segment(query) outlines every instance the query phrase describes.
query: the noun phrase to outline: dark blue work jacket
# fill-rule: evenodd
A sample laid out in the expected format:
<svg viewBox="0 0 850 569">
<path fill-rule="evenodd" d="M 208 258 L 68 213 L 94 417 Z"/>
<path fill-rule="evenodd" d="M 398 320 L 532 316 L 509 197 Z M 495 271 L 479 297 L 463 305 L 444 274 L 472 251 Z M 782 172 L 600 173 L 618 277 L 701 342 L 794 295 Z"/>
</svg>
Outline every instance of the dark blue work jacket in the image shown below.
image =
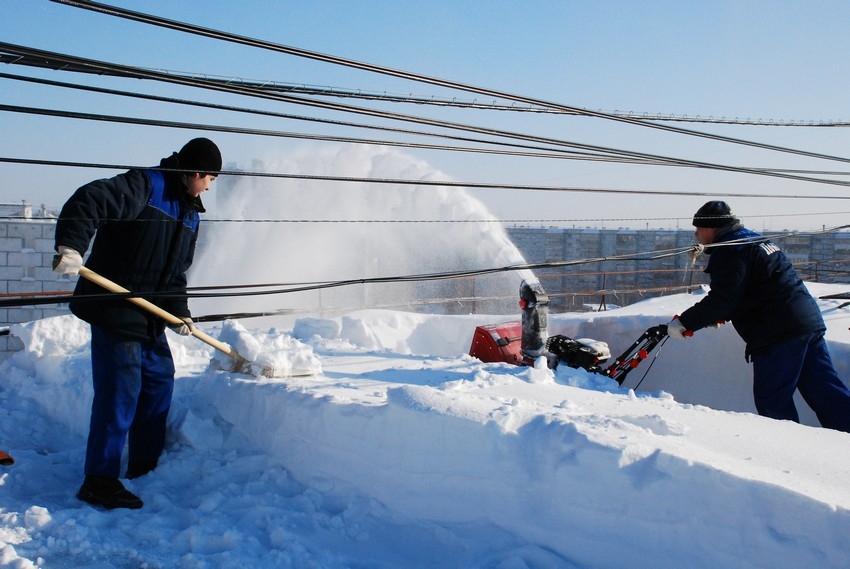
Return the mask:
<svg viewBox="0 0 850 569">
<path fill-rule="evenodd" d="M 808 333 L 824 332 L 826 328 L 818 305 L 794 270 L 790 262 L 778 246 L 748 229 L 742 227 L 719 238 L 715 247 L 708 248 L 709 260 L 705 270 L 710 276 L 710 290 L 706 297 L 680 315 L 680 321 L 689 330 L 698 330 L 716 323 L 730 321 L 746 344 L 746 356 L 768 350 L 774 344 Z"/>
<path fill-rule="evenodd" d="M 64 205 L 57 222 L 55 237 L 56 246 L 68 246 L 84 254 L 94 236 L 90 255 L 85 263 L 87 267 L 133 292 L 172 293 L 172 297 L 150 296 L 149 300 L 177 317 L 190 316 L 186 296 L 186 273 L 193 261 L 200 220 L 199 213 L 205 211 L 199 198 L 190 198 L 177 174 L 155 170 L 131 170 L 111 178 L 94 181 L 79 188 Z M 78 317 L 90 323 L 133 338 L 153 339 L 163 332 L 165 325 L 163 321 L 125 299 L 89 301 L 80 298 L 70 301 L 70 309 Z M 100 286 L 80 277 L 74 292 L 75 296 L 107 293 Z M 162 160 L 161 167 L 175 167 L 171 157 Z"/>
</svg>

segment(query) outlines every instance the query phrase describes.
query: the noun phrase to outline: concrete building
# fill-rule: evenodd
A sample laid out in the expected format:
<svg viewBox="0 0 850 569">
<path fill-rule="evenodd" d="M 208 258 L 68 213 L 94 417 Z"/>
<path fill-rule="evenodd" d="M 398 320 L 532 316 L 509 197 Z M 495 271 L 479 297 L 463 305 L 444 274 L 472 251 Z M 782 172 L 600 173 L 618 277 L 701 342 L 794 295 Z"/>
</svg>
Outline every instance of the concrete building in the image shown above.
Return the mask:
<svg viewBox="0 0 850 569">
<path fill-rule="evenodd" d="M 529 263 L 572 262 L 566 266 L 537 269 L 535 273 L 550 296 L 550 311 L 556 312 L 604 309 L 609 305 L 627 305 L 647 297 L 684 291 L 707 281 L 701 261 L 694 265 L 689 255 L 671 253 L 686 249 L 694 244 L 693 231 L 679 230 L 652 230 L 561 228 L 512 227 L 507 229 L 508 234 Z M 656 252 L 651 259 L 646 252 Z"/>
<path fill-rule="evenodd" d="M 591 310 L 613 305 L 627 305 L 648 297 L 681 292 L 707 282 L 707 276 L 702 272 L 707 258 L 701 254 L 694 263 L 688 254 L 665 255 L 665 252 L 685 250 L 695 243 L 693 230 L 652 230 L 567 228 L 510 227 L 506 231 L 529 263 L 541 263 L 573 261 L 571 265 L 535 270 L 537 275 L 550 297 L 551 312 Z M 771 236 L 794 264 L 800 277 L 807 281 L 850 284 L 850 232 L 807 233 L 781 232 Z M 628 257 L 641 252 L 640 259 Z M 655 252 L 651 259 L 647 252 Z"/>
</svg>

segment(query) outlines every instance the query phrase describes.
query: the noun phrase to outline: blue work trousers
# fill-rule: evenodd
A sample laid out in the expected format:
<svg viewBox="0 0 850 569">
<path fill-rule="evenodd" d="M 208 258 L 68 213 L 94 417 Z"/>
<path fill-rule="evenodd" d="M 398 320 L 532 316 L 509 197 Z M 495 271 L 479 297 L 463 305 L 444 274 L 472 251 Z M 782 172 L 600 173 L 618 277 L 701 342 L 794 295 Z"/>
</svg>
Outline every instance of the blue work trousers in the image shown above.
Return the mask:
<svg viewBox="0 0 850 569">
<path fill-rule="evenodd" d="M 120 473 L 122 453 L 127 441 L 129 461 L 155 465 L 164 448 L 167 416 L 172 400 L 175 369 L 170 349 L 164 333 L 153 341 L 139 341 L 116 335 L 103 328 L 91 326 L 91 355 L 94 392 L 84 474 L 117 478 Z"/>
<path fill-rule="evenodd" d="M 768 353 L 755 354 L 750 357 L 754 367 L 753 393 L 756 409 L 760 415 L 782 420 L 800 421 L 793 399 L 795 390 L 799 389 L 803 398 L 815 413 L 823 427 L 850 432 L 850 391 L 840 379 L 832 363 L 823 334 L 817 333 L 800 336 L 773 346 Z"/>
</svg>

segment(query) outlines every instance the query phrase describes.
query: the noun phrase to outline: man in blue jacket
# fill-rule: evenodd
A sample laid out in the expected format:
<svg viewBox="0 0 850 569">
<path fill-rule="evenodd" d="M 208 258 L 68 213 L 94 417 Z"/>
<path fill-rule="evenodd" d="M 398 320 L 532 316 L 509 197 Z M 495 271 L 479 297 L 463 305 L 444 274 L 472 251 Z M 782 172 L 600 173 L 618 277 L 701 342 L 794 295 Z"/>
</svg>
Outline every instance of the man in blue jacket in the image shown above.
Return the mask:
<svg viewBox="0 0 850 569">
<path fill-rule="evenodd" d="M 221 169 L 222 159 L 217 145 L 205 138 L 195 138 L 160 162 L 161 167 L 143 170 L 134 169 L 111 178 L 93 181 L 79 188 L 64 205 L 56 224 L 54 271 L 64 275 L 78 275 L 84 254 L 94 238 L 86 267 L 137 293 L 165 293 L 147 299 L 182 319 L 185 324 L 175 330 L 183 335 L 191 333 L 192 322 L 186 295 L 186 273 L 193 260 L 201 213 L 205 211 L 200 198 Z M 164 448 L 167 415 L 171 405 L 175 367 L 165 333 L 165 322 L 124 299 L 86 299 L 90 295 L 103 295 L 106 291 L 86 279 L 79 279 L 70 306 L 71 312 L 91 325 L 91 355 L 94 392 L 85 464 L 85 479 L 77 495 L 83 501 L 106 508 L 141 508 L 143 502 L 119 482 L 122 452 L 127 441 L 129 458 L 126 478 L 136 478 L 154 469 Z"/>
<path fill-rule="evenodd" d="M 709 256 L 705 272 L 710 275 L 710 290 L 706 297 L 668 324 L 668 335 L 676 339 L 685 339 L 688 332 L 730 321 L 746 344 L 745 356 L 753 365 L 753 389 L 755 405 L 759 414 L 776 419 L 800 422 L 793 398 L 797 388 L 824 427 L 850 432 L 850 392 L 838 376 L 830 357 L 824 337 L 826 327 L 818 306 L 787 258 L 778 246 L 742 225 L 724 201 L 710 201 L 698 209 L 693 220 L 697 239 Z"/>
</svg>

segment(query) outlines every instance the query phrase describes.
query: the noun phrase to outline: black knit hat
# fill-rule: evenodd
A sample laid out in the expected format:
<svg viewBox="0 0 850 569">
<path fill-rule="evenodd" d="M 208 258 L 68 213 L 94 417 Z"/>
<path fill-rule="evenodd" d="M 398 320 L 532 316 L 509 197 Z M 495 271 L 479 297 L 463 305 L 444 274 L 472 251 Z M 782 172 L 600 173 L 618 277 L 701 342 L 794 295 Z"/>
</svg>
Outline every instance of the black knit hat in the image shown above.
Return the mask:
<svg viewBox="0 0 850 569">
<path fill-rule="evenodd" d="M 222 162 L 222 158 L 219 148 L 210 140 L 206 138 L 195 138 L 186 143 L 177 154 L 181 168 L 203 174 L 216 173 L 221 170 Z"/>
<path fill-rule="evenodd" d="M 729 205 L 723 201 L 715 200 L 706 203 L 698 209 L 693 218 L 693 226 L 700 228 L 717 228 L 739 222 L 738 218 L 733 214 Z"/>
</svg>

